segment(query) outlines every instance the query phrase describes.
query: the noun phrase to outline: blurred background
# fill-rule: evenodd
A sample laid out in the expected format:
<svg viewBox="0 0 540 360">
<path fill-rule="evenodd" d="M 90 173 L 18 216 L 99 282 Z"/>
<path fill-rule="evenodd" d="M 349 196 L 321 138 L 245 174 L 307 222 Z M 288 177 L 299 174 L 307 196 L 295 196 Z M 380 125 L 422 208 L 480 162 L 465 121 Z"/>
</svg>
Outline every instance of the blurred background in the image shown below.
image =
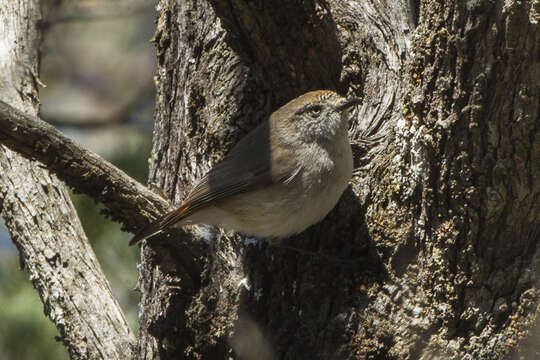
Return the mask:
<svg viewBox="0 0 540 360">
<path fill-rule="evenodd" d="M 146 183 L 153 122 L 154 92 L 153 78 L 155 66 L 154 48 L 150 41 L 155 29 L 154 2 L 146 0 L 112 1 L 100 0 L 50 0 L 44 2 L 44 39 L 41 62 L 41 80 L 45 87 L 40 88 L 41 116 L 70 137 L 113 163 L 141 182 Z M 17 251 L 10 239 L 2 219 L 0 217 L 0 359 L 68 359 L 67 351 L 58 339 L 56 327 L 44 316 L 43 306 L 26 273 L 20 266 Z M 100 206 L 84 195 L 72 195 L 73 200 L 88 237 L 133 330 L 137 332 L 137 312 L 138 294 L 133 290 L 137 280 L 136 265 L 139 249 L 126 246 L 130 235 L 120 231 L 120 226 L 107 220 L 99 214 Z"/>
</svg>

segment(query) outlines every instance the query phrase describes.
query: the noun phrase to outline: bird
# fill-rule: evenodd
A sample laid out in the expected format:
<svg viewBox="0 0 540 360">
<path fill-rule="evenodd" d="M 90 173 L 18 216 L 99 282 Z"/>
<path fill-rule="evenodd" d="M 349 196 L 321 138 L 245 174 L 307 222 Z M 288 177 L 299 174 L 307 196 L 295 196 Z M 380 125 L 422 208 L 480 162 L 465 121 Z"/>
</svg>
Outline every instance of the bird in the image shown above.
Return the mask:
<svg viewBox="0 0 540 360">
<path fill-rule="evenodd" d="M 216 226 L 259 238 L 265 238 L 271 243 L 302 232 L 310 226 L 320 221 L 334 208 L 352 177 L 353 159 L 348 134 L 349 109 L 362 102 L 359 98 L 346 98 L 330 90 L 317 90 L 305 93 L 290 101 L 275 111 L 270 116 L 238 142 L 225 157 L 208 171 L 194 186 L 180 206 L 147 225 L 129 241 L 132 245 L 162 233 L 172 226 L 202 224 Z"/>
</svg>

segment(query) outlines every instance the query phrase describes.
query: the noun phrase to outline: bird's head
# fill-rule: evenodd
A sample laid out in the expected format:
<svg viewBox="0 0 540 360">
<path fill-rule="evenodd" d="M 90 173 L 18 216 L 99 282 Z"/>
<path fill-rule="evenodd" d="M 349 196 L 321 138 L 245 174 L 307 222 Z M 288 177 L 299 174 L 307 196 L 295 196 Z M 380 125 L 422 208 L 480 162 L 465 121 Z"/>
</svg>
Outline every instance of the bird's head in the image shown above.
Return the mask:
<svg viewBox="0 0 540 360">
<path fill-rule="evenodd" d="M 272 121 L 275 121 L 281 129 L 288 132 L 290 137 L 294 133 L 296 139 L 306 143 L 331 141 L 337 134 L 341 135 L 348 130 L 349 109 L 353 106 L 362 102 L 357 98 L 345 98 L 334 92 L 329 90 L 319 90 L 306 93 L 294 99 L 276 111 L 272 116 Z"/>
</svg>

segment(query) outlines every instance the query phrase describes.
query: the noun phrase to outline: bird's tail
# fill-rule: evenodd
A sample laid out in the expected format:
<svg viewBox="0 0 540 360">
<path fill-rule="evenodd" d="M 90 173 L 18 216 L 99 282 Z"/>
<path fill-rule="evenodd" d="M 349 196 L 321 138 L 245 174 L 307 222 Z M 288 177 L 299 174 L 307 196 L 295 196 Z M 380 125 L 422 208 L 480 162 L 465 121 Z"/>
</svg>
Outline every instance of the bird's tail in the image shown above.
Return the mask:
<svg viewBox="0 0 540 360">
<path fill-rule="evenodd" d="M 144 228 L 137 234 L 133 237 L 129 243 L 130 246 L 159 234 L 180 221 L 186 217 L 191 214 L 190 208 L 190 204 L 184 204 L 179 208 L 175 210 L 170 212 L 151 223 Z"/>
</svg>

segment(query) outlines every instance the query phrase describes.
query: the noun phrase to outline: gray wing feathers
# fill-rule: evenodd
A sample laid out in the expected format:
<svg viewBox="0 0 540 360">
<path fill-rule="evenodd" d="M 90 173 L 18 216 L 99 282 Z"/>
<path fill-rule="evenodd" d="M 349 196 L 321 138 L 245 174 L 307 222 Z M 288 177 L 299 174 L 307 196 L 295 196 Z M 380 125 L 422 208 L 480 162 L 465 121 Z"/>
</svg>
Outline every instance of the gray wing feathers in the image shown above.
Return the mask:
<svg viewBox="0 0 540 360">
<path fill-rule="evenodd" d="M 212 168 L 197 184 L 192 190 L 182 205 L 177 209 L 163 216 L 146 227 L 131 240 L 130 245 L 142 240 L 153 236 L 215 201 L 238 194 L 254 190 L 277 183 L 289 184 L 302 170 L 297 164 L 293 150 L 282 144 L 276 139 L 269 136 L 270 123 L 266 121 L 240 141 L 223 160 Z"/>
<path fill-rule="evenodd" d="M 294 160 L 294 154 L 292 150 L 278 145 L 268 137 L 268 123 L 264 123 L 255 131 L 251 133 L 234 147 L 226 157 L 206 174 L 192 190 L 185 201 L 186 204 L 190 204 L 192 209 L 201 205 L 230 196 L 264 187 L 278 182 L 289 183 L 301 170 Z"/>
</svg>

